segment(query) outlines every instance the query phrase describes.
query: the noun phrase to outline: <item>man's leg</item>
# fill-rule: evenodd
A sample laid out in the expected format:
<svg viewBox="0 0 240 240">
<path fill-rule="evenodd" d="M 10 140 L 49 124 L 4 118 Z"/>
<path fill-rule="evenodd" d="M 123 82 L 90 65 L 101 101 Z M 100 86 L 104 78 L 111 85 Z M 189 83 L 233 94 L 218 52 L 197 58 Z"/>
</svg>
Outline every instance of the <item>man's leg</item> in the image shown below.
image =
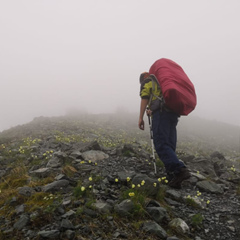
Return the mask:
<svg viewBox="0 0 240 240">
<path fill-rule="evenodd" d="M 154 143 L 156 151 L 159 157 L 164 164 L 166 169 L 167 173 L 175 172 L 179 170 L 180 168 L 184 167 L 184 163 L 180 162 L 176 155 L 175 151 L 176 147 L 176 127 L 178 119 L 177 115 L 171 112 L 162 111 L 162 112 L 158 111 L 153 114 L 153 131 Z"/>
</svg>

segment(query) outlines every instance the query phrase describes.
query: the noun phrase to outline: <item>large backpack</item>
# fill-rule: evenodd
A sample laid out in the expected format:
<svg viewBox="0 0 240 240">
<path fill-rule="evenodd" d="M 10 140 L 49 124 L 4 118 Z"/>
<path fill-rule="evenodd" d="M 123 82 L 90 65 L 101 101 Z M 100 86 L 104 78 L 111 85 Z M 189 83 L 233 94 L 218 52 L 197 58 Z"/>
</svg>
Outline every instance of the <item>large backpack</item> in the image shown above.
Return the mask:
<svg viewBox="0 0 240 240">
<path fill-rule="evenodd" d="M 149 74 L 154 75 L 159 83 L 162 93 L 164 101 L 165 106 L 174 112 L 180 115 L 187 115 L 195 109 L 197 101 L 196 96 L 195 90 L 194 86 L 182 68 L 178 64 L 171 60 L 165 58 L 161 58 L 154 63 L 149 70 Z"/>
</svg>

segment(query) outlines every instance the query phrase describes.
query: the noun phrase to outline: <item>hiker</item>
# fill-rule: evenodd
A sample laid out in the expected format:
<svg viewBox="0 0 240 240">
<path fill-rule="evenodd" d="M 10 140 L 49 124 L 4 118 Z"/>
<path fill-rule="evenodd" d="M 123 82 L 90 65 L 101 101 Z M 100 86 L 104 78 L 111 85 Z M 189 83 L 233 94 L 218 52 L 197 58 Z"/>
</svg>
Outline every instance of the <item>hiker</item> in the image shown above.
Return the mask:
<svg viewBox="0 0 240 240">
<path fill-rule="evenodd" d="M 164 164 L 168 177 L 169 182 L 169 186 L 179 189 L 183 180 L 190 178 L 190 174 L 184 163 L 179 160 L 175 152 L 176 148 L 177 138 L 177 133 L 176 128 L 178 121 L 179 115 L 166 107 L 161 100 L 162 94 L 161 90 L 156 81 L 152 81 L 155 76 L 151 75 L 147 72 L 145 72 L 140 75 L 140 82 L 141 86 L 140 91 L 141 102 L 140 107 L 140 112 L 138 125 L 141 130 L 144 130 L 144 120 L 143 120 L 145 111 L 152 119 L 153 142 L 154 142 L 155 149 L 159 157 Z"/>
</svg>

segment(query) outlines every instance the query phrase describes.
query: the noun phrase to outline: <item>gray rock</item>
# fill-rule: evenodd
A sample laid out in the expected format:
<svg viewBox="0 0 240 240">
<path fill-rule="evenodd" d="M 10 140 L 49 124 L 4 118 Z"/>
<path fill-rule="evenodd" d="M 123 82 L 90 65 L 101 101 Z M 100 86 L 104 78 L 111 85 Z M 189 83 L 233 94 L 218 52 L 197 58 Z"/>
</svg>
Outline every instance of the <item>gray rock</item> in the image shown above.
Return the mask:
<svg viewBox="0 0 240 240">
<path fill-rule="evenodd" d="M 217 176 L 212 163 L 211 160 L 206 158 L 200 157 L 201 158 L 196 158 L 192 161 L 188 163 L 188 167 L 193 171 L 197 172 L 199 171 L 202 175 L 202 173 L 214 178 L 215 177 Z"/>
<path fill-rule="evenodd" d="M 83 211 L 84 214 L 89 216 L 93 218 L 95 218 L 99 215 L 98 214 L 97 212 L 93 210 L 88 208 L 84 208 Z"/>
<path fill-rule="evenodd" d="M 97 150 L 89 150 L 91 151 L 87 151 L 82 154 L 82 156 L 85 161 L 89 161 L 89 160 L 93 162 L 96 162 L 101 160 L 108 159 L 109 157 L 109 155 L 104 153 L 104 152 Z"/>
<path fill-rule="evenodd" d="M 158 224 L 157 223 L 152 221 L 147 221 L 149 222 L 144 222 L 143 225 L 143 230 L 156 236 L 162 238 L 160 239 L 165 239 L 167 238 L 167 234 L 165 230 Z"/>
<path fill-rule="evenodd" d="M 178 206 L 182 204 L 169 198 L 166 197 L 164 198 L 166 202 L 170 205 L 174 206 Z"/>
<path fill-rule="evenodd" d="M 76 215 L 76 212 L 72 210 L 69 210 L 68 212 L 63 215 L 62 214 L 62 218 L 70 218 Z"/>
<path fill-rule="evenodd" d="M 101 213 L 109 213 L 113 208 L 110 204 L 103 202 L 97 202 L 92 205 L 97 209 L 95 210 L 99 211 Z"/>
<path fill-rule="evenodd" d="M 180 192 L 172 189 L 170 189 L 166 191 L 166 196 L 172 199 L 177 201 L 181 201 L 182 200 L 182 196 Z"/>
<path fill-rule="evenodd" d="M 57 239 L 60 235 L 60 231 L 58 230 L 53 230 L 45 231 L 46 230 L 38 232 L 38 235 L 46 239 Z"/>
<path fill-rule="evenodd" d="M 56 151 L 58 152 L 54 152 L 53 156 L 62 160 L 66 159 L 67 157 L 66 153 L 61 151 Z"/>
<path fill-rule="evenodd" d="M 160 188 L 159 182 L 155 179 L 153 179 L 144 174 L 138 174 L 132 179 L 132 183 L 136 185 L 136 188 L 139 183 L 141 185 L 138 189 L 146 193 L 148 197 L 149 196 L 156 196 Z M 145 181 L 144 185 L 142 185 L 141 186 L 142 181 Z M 154 187 L 154 183 L 156 183 L 156 187 Z"/>
<path fill-rule="evenodd" d="M 30 220 L 29 216 L 24 214 L 24 216 L 23 214 L 20 218 L 13 226 L 14 229 L 21 230 L 26 226 L 27 226 Z"/>
<path fill-rule="evenodd" d="M 150 207 L 148 208 L 155 207 L 161 207 L 161 205 L 158 201 L 151 199 L 146 205 L 146 207 Z"/>
<path fill-rule="evenodd" d="M 167 214 L 167 210 L 165 208 L 161 207 L 147 207 L 146 210 L 152 218 L 155 221 L 160 224 L 163 220 L 165 220 L 169 219 L 169 215 Z"/>
<path fill-rule="evenodd" d="M 191 201 L 193 205 L 194 203 L 194 206 L 200 209 L 206 208 L 205 207 L 205 202 L 202 202 L 199 198 L 191 197 Z M 186 196 L 183 198 L 186 204 L 188 204 L 188 200 L 189 200 L 187 196 Z"/>
<path fill-rule="evenodd" d="M 28 197 L 29 197 L 35 193 L 34 189 L 33 189 L 30 187 L 24 186 L 26 187 L 22 187 L 18 188 L 18 193 L 23 196 Z"/>
<path fill-rule="evenodd" d="M 217 158 L 221 160 L 225 160 L 224 161 L 226 160 L 223 154 L 217 151 L 213 152 L 210 156 L 212 158 Z"/>
<path fill-rule="evenodd" d="M 101 148 L 97 141 L 93 141 L 89 143 L 82 143 L 82 142 L 77 144 L 75 147 L 75 149 L 77 149 L 81 152 L 85 152 L 89 150 L 101 150 Z"/>
<path fill-rule="evenodd" d="M 66 175 L 62 174 L 60 174 L 56 176 L 55 179 L 56 181 L 63 180 L 64 179 L 69 180 L 69 179 Z"/>
<path fill-rule="evenodd" d="M 47 164 L 46 167 L 49 168 L 56 168 L 61 167 L 63 163 L 61 159 L 55 157 L 51 159 L 50 159 Z"/>
<path fill-rule="evenodd" d="M 67 230 L 68 229 L 74 230 L 72 229 L 74 229 L 74 225 L 72 223 L 69 219 L 64 219 L 66 218 L 62 219 L 61 224 L 60 226 L 63 231 Z"/>
<path fill-rule="evenodd" d="M 82 157 L 82 153 L 80 151 L 76 150 L 74 151 L 69 155 L 74 158 L 79 159 Z"/>
<path fill-rule="evenodd" d="M 127 177 L 129 177 L 131 179 L 137 174 L 133 171 L 122 171 L 117 173 L 118 177 L 118 178 L 121 182 L 126 183 L 127 181 Z"/>
<path fill-rule="evenodd" d="M 75 235 L 75 231 L 70 230 L 66 230 L 64 233 L 64 237 L 66 237 L 63 239 L 73 240 L 74 239 L 76 234 Z"/>
<path fill-rule="evenodd" d="M 222 187 L 215 183 L 211 181 L 205 180 L 206 181 L 202 181 L 198 182 L 196 186 L 201 190 L 207 192 L 219 194 L 222 194 L 224 192 L 222 188 Z"/>
<path fill-rule="evenodd" d="M 42 187 L 42 190 L 45 192 L 54 192 L 59 191 L 64 188 L 65 188 L 69 185 L 69 181 L 67 180 L 58 180 L 60 181 L 55 181 Z"/>
<path fill-rule="evenodd" d="M 174 236 L 172 237 L 168 237 L 167 240 L 180 240 L 180 239 Z"/>
<path fill-rule="evenodd" d="M 30 171 L 30 175 L 33 176 L 40 178 L 44 178 L 48 177 L 51 171 L 50 168 L 39 168 L 39 169 L 32 171 Z"/>
<path fill-rule="evenodd" d="M 25 205 L 23 204 L 21 205 L 16 207 L 15 210 L 17 214 L 21 214 L 24 213 L 25 207 Z"/>
<path fill-rule="evenodd" d="M 206 180 L 206 177 L 199 173 L 194 173 L 192 172 L 191 174 L 192 176 L 197 178 L 198 180 L 203 181 L 201 180 Z"/>
<path fill-rule="evenodd" d="M 178 232 L 178 233 L 183 234 L 184 234 L 190 231 L 189 227 L 188 226 L 185 221 L 180 218 L 176 218 L 172 220 L 169 224 L 170 227 Z"/>
<path fill-rule="evenodd" d="M 131 214 L 134 210 L 134 206 L 133 202 L 129 199 L 125 199 L 127 200 L 124 200 L 120 203 L 116 205 L 115 206 L 115 211 L 121 216 L 127 216 Z"/>
</svg>

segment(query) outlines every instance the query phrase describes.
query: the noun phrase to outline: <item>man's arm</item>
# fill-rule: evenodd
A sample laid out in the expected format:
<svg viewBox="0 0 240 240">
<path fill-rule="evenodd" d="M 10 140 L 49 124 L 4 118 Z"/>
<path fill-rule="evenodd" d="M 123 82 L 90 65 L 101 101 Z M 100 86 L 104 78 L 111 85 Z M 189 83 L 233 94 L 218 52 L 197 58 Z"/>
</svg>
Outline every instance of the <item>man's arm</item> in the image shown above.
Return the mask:
<svg viewBox="0 0 240 240">
<path fill-rule="evenodd" d="M 141 130 L 144 130 L 144 121 L 143 119 L 146 108 L 148 104 L 149 99 L 144 98 L 144 100 L 142 97 L 140 105 L 140 112 L 138 125 Z"/>
</svg>

